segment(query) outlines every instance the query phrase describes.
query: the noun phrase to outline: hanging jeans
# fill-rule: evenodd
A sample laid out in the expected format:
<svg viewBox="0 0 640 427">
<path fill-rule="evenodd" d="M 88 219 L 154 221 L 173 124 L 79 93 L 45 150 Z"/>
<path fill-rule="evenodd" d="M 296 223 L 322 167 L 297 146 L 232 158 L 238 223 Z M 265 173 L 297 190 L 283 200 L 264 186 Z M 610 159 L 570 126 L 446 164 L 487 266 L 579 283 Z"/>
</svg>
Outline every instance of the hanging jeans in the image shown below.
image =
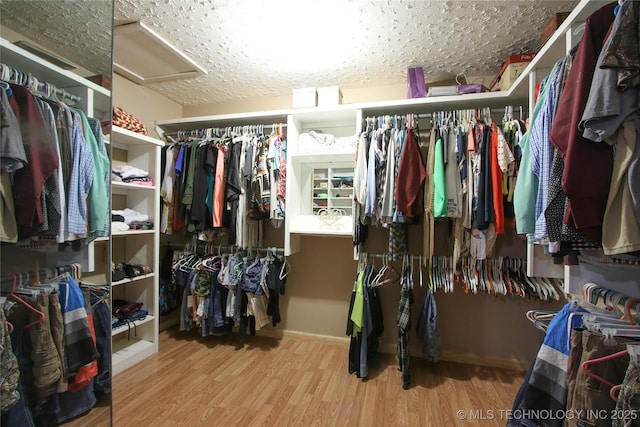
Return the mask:
<svg viewBox="0 0 640 427">
<path fill-rule="evenodd" d="M 111 373 L 110 369 L 111 363 L 111 313 L 109 307 L 104 301 L 100 301 L 96 298 L 92 297 L 91 303 L 93 307 L 94 326 L 96 338 L 96 348 L 100 356 L 97 361 L 98 363 L 98 374 L 95 379 L 95 390 L 104 393 L 109 393 L 111 389 Z"/>
</svg>

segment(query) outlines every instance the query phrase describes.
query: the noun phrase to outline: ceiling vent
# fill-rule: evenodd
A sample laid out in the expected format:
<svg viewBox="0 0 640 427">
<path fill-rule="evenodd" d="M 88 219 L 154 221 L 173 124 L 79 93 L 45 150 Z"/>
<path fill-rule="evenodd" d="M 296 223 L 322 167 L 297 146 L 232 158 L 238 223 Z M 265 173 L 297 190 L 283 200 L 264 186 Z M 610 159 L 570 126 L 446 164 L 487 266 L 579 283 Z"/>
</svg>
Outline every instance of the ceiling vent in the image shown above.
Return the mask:
<svg viewBox="0 0 640 427">
<path fill-rule="evenodd" d="M 141 85 L 163 81 L 197 77 L 207 73 L 205 69 L 200 66 L 162 37 L 141 22 L 134 22 L 114 27 L 114 47 L 113 56 L 115 72 Z"/>
</svg>

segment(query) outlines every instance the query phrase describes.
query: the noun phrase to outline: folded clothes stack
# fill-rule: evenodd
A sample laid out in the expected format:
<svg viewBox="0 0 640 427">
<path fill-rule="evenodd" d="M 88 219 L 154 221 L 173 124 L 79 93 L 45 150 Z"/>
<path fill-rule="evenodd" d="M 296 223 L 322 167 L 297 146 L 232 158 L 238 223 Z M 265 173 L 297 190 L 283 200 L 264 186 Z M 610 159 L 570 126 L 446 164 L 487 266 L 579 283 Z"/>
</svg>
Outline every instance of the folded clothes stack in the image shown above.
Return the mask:
<svg viewBox="0 0 640 427">
<path fill-rule="evenodd" d="M 123 165 L 119 166 L 112 167 L 112 180 L 115 181 L 127 183 L 131 183 L 141 185 L 153 186 L 153 180 L 149 175 L 148 171 L 143 170 L 129 165 Z"/>
<path fill-rule="evenodd" d="M 139 230 L 153 230 L 153 223 L 147 214 L 144 214 L 129 208 L 125 208 L 124 210 L 112 210 L 112 231 L 126 231 L 130 229 Z"/>
</svg>

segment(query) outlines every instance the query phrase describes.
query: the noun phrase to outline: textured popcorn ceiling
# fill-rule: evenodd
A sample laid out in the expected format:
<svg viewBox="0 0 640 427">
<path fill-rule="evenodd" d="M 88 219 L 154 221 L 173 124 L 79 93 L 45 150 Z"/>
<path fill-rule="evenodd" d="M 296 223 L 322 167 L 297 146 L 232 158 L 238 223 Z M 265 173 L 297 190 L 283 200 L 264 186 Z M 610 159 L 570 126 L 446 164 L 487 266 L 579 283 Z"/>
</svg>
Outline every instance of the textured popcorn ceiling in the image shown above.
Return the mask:
<svg viewBox="0 0 640 427">
<path fill-rule="evenodd" d="M 469 75 L 494 75 L 507 55 L 538 49 L 541 30 L 555 12 L 571 11 L 578 1 L 502 0 L 471 1 L 357 0 L 186 1 L 174 0 L 116 0 L 114 14 L 116 22 L 140 20 L 165 37 L 206 69 L 210 74 L 195 79 L 151 84 L 151 88 L 185 106 L 250 97 L 286 95 L 294 88 L 338 85 L 343 89 L 406 83 L 406 67 L 423 65 L 427 81 L 435 81 L 453 77 L 461 71 Z"/>
<path fill-rule="evenodd" d="M 454 0 L 217 0 L 114 0 L 115 24 L 141 20 L 209 71 L 199 78 L 151 84 L 150 88 L 183 105 L 193 105 L 264 96 L 289 95 L 293 88 L 337 85 L 344 89 L 399 84 L 406 83 L 406 67 L 423 65 L 427 82 L 451 78 L 461 71 L 469 75 L 494 75 L 507 55 L 538 50 L 541 30 L 555 12 L 570 11 L 579 0 L 494 0 L 476 1 Z M 111 16 L 98 6 L 106 0 L 0 1 L 1 24 L 13 29 L 42 30 L 36 41 L 85 68 L 106 69 L 110 57 L 103 48 L 110 31 L 105 27 Z"/>
<path fill-rule="evenodd" d="M 0 25 L 23 35 L 50 51 L 96 74 L 111 75 L 111 40 L 113 4 L 111 0 L 0 0 Z"/>
</svg>

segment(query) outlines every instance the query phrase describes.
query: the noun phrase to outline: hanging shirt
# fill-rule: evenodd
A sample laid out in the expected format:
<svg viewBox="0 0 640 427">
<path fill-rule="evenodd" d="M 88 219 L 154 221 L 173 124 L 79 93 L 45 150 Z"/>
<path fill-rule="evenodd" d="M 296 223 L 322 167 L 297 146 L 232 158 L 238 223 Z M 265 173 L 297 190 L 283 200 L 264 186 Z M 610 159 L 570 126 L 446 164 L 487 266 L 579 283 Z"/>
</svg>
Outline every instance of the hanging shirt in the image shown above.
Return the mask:
<svg viewBox="0 0 640 427">
<path fill-rule="evenodd" d="M 25 166 L 17 171 L 13 177 L 13 193 L 15 205 L 15 212 L 19 235 L 19 239 L 30 237 L 35 229 L 43 223 L 44 215 L 41 200 L 42 190 L 45 182 L 55 171 L 59 165 L 59 161 L 53 146 L 47 137 L 47 131 L 41 113 L 30 92 L 24 86 L 10 84 L 14 95 L 8 99 L 12 109 L 21 126 L 21 132 L 28 162 Z"/>
<path fill-rule="evenodd" d="M 446 146 L 447 151 L 445 169 L 445 186 L 447 210 L 447 217 L 454 218 L 458 218 L 462 216 L 462 187 L 460 177 L 460 172 L 457 160 L 457 133 L 450 122 L 447 131 L 447 137 L 448 142 Z"/>
<path fill-rule="evenodd" d="M 65 197 L 63 189 L 61 191 L 62 181 L 61 167 L 58 167 L 55 172 L 45 183 L 43 190 L 44 202 L 44 211 L 46 215 L 46 219 L 39 234 L 39 240 L 43 242 L 49 240 L 52 244 L 56 240 L 61 229 L 64 216 L 63 210 L 65 205 Z M 56 150 L 56 154 L 60 160 L 60 154 L 56 128 L 55 117 L 52 109 L 49 104 L 39 98 L 35 98 L 42 110 L 45 123 L 49 130 L 51 141 Z M 109 235 L 105 229 L 101 230 L 101 235 Z M 102 178 L 104 183 L 104 176 Z"/>
<path fill-rule="evenodd" d="M 433 201 L 433 215 L 435 218 L 444 217 L 447 215 L 446 204 L 445 176 L 443 145 L 442 137 L 438 137 L 435 146 L 434 154 L 433 179 L 434 196 Z"/>
<path fill-rule="evenodd" d="M 376 166 L 377 162 L 376 147 L 376 140 L 381 131 L 377 130 L 372 132 L 369 147 L 367 172 L 366 191 L 365 212 L 365 216 L 371 218 L 372 223 L 376 223 L 376 212 L 377 208 L 376 201 Z"/>
<path fill-rule="evenodd" d="M 529 150 L 531 157 L 531 165 L 533 173 L 538 177 L 538 183 L 537 196 L 535 208 L 535 215 L 534 240 L 542 240 L 547 238 L 546 220 L 544 211 L 547 205 L 549 184 L 552 166 L 553 154 L 554 150 L 549 137 L 556 112 L 557 86 L 557 82 L 564 62 L 564 58 L 555 64 L 548 78 L 548 90 L 539 114 L 536 119 L 532 124 L 530 131 L 530 146 Z"/>
<path fill-rule="evenodd" d="M 105 177 L 110 175 L 110 161 L 103 143 L 99 145 L 99 142 L 92 131 L 87 117 L 81 110 L 73 110 L 78 114 L 86 142 L 93 158 L 95 168 L 91 188 L 88 195 L 88 202 L 90 206 L 89 215 L 89 221 L 90 231 L 93 236 L 100 237 L 104 237 L 108 235 L 107 231 L 110 223 L 110 208 L 108 188 Z"/>
<path fill-rule="evenodd" d="M 366 202 L 367 190 L 367 180 L 368 176 L 367 167 L 367 155 L 370 130 L 368 130 L 361 133 L 357 149 L 357 154 L 354 172 L 354 200 L 358 202 L 360 205 L 364 206 Z"/>
<path fill-rule="evenodd" d="M 217 149 L 217 156 L 215 172 L 213 196 L 213 200 L 212 223 L 213 227 L 222 227 L 222 219 L 224 208 L 225 169 L 225 146 L 221 142 Z"/>
<path fill-rule="evenodd" d="M 423 357 L 430 362 L 438 362 L 441 354 L 441 347 L 439 327 L 435 297 L 429 288 L 427 288 L 424 296 L 423 305 L 417 323 L 417 327 L 416 331 L 418 340 L 422 343 Z"/>
<path fill-rule="evenodd" d="M 67 212 L 68 218 L 68 231 L 80 237 L 85 237 L 87 230 L 87 220 L 85 204 L 86 197 L 91 187 L 95 174 L 95 165 L 88 146 L 80 127 L 80 119 L 78 114 L 73 113 L 74 120 L 73 137 L 74 150 L 72 170 L 69 187 Z"/>
<path fill-rule="evenodd" d="M 503 182 L 503 174 L 498 161 L 498 127 L 492 122 L 492 130 L 490 144 L 490 150 L 489 154 L 490 158 L 492 191 L 492 202 L 494 213 L 494 225 L 496 234 L 504 234 L 504 217 L 503 194 L 502 188 Z"/>
<path fill-rule="evenodd" d="M 166 146 L 165 165 L 165 173 L 162 182 L 160 193 L 162 200 L 160 232 L 170 234 L 168 226 L 169 222 L 169 213 L 173 204 L 173 191 L 175 175 L 174 162 L 174 146 Z"/>
<path fill-rule="evenodd" d="M 533 171 L 531 164 L 530 142 L 531 132 L 526 132 L 520 141 L 520 146 L 522 150 L 522 156 L 515 188 L 514 193 L 514 210 L 516 217 L 516 229 L 518 234 L 532 234 L 535 232 L 536 204 L 538 184 L 538 177 Z M 542 80 L 540 93 L 531 116 L 531 129 L 534 126 L 540 114 L 543 110 L 543 105 L 549 91 L 549 77 Z"/>
<path fill-rule="evenodd" d="M 0 113 L 0 140 L 2 151 L 0 154 L 0 168 L 10 173 L 17 171 L 27 164 L 27 160 L 20 129 L 20 125 L 10 104 L 6 89 L 0 89 L 0 100 L 1 104 Z"/>
<path fill-rule="evenodd" d="M 564 190 L 569 200 L 565 222 L 595 241 L 600 241 L 602 237 L 602 221 L 608 195 L 613 164 L 612 148 L 606 144 L 595 144 L 584 138 L 578 127 L 588 96 L 597 59 L 608 31 L 614 19 L 615 2 L 599 9 L 587 18 L 584 33 L 568 74 L 563 92 L 560 98 L 556 116 L 551 131 L 551 141 L 562 156 L 565 164 L 562 181 Z"/>
<path fill-rule="evenodd" d="M 406 134 L 401 157 L 401 161 L 398 167 L 398 175 L 397 179 L 399 184 L 396 188 L 396 197 L 397 209 L 413 219 L 417 217 L 423 212 L 423 186 L 426 174 L 424 162 L 413 129 L 409 129 Z"/>
<path fill-rule="evenodd" d="M 387 224 L 392 223 L 394 211 L 394 204 L 396 185 L 395 177 L 396 173 L 396 157 L 395 153 L 396 147 L 396 142 L 398 131 L 397 129 L 392 129 L 387 148 L 385 178 L 382 199 L 381 218 L 383 223 Z"/>
<path fill-rule="evenodd" d="M 605 255 L 616 255 L 640 250 L 640 224 L 636 216 L 629 182 L 629 166 L 634 157 L 634 152 L 640 150 L 640 133 L 633 122 L 628 121 L 623 123 L 622 127 L 619 131 L 616 143 L 616 152 L 609 196 L 603 220 L 603 233 L 602 244 Z"/>
</svg>

